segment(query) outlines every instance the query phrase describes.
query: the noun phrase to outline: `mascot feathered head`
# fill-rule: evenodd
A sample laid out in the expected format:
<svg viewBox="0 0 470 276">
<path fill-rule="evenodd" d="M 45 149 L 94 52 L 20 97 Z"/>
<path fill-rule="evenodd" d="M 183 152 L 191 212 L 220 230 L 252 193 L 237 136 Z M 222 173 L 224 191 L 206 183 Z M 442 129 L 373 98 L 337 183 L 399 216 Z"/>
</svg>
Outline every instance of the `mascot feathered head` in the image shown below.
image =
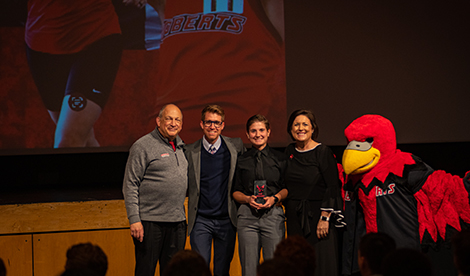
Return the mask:
<svg viewBox="0 0 470 276">
<path fill-rule="evenodd" d="M 369 171 L 382 161 L 387 159 L 395 154 L 396 150 L 396 134 L 392 123 L 387 119 L 379 115 L 363 115 L 352 122 L 345 130 L 345 135 L 349 143 L 343 155 L 342 165 L 346 174 L 359 174 Z"/>
</svg>

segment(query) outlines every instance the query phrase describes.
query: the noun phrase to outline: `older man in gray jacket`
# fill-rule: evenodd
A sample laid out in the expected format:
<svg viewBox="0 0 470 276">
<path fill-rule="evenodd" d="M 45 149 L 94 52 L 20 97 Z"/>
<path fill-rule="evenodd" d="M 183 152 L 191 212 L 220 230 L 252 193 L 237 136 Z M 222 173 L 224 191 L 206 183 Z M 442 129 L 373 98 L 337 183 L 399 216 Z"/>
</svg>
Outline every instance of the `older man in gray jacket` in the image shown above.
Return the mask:
<svg viewBox="0 0 470 276">
<path fill-rule="evenodd" d="M 183 143 L 178 135 L 182 128 L 182 113 L 177 106 L 170 104 L 163 107 L 156 120 L 157 126 L 155 130 L 136 141 L 131 147 L 124 177 L 123 191 L 131 233 L 134 242 L 136 263 L 135 276 L 154 276 L 158 260 L 160 263 L 160 276 L 172 256 L 178 251 L 184 249 L 186 238 L 186 220 L 184 204 L 187 188 L 187 163 L 183 151 Z"/>
</svg>

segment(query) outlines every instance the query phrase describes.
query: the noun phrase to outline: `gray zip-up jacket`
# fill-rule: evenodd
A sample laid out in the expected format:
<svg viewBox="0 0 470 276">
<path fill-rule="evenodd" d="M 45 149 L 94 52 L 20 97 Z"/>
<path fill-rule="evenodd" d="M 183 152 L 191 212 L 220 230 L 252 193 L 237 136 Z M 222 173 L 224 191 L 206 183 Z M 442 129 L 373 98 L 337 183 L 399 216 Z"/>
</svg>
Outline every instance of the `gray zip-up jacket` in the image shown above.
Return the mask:
<svg viewBox="0 0 470 276">
<path fill-rule="evenodd" d="M 142 221 L 165 222 L 180 222 L 186 220 L 184 204 L 187 190 L 187 162 L 183 152 L 183 143 L 179 136 L 176 137 L 176 151 L 174 151 L 167 139 L 163 137 L 157 128 L 150 133 L 142 137 L 135 142 L 130 149 L 129 156 L 127 162 L 123 184 L 123 192 L 129 223 L 131 224 Z"/>
</svg>

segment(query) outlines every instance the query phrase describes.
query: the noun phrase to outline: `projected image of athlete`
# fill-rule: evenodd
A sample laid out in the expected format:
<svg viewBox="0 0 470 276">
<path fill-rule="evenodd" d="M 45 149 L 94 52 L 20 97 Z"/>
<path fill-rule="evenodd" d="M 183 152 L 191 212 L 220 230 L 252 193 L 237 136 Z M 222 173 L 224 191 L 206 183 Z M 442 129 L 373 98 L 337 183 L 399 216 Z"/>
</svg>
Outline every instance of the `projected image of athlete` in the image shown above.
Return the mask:
<svg viewBox="0 0 470 276">
<path fill-rule="evenodd" d="M 43 102 L 56 126 L 54 138 L 54 147 L 91 147 L 100 146 L 94 135 L 94 124 L 100 115 L 112 89 L 119 65 L 122 53 L 120 25 L 111 0 L 86 0 L 82 1 L 50 0 L 28 0 L 28 15 L 25 30 L 26 51 L 30 70 Z"/>
<path fill-rule="evenodd" d="M 226 113 L 231 114 L 227 125 L 231 127 L 224 130 L 227 135 L 237 137 L 245 134 L 245 122 L 246 114 L 263 114 L 272 119 L 272 129 L 283 129 L 286 123 L 286 98 L 284 48 L 284 13 L 282 0 L 154 0 L 147 3 L 153 6 L 162 20 L 162 43 L 159 50 L 158 74 L 149 77 L 155 81 L 157 111 L 164 104 L 174 102 L 184 111 L 188 127 L 184 134 L 185 141 L 195 141 L 200 139 L 199 112 L 208 102 L 223 105 Z M 272 133 L 272 142 L 288 141 L 283 134 Z M 146 0 L 124 0 L 123 2 L 138 5 Z"/>
</svg>

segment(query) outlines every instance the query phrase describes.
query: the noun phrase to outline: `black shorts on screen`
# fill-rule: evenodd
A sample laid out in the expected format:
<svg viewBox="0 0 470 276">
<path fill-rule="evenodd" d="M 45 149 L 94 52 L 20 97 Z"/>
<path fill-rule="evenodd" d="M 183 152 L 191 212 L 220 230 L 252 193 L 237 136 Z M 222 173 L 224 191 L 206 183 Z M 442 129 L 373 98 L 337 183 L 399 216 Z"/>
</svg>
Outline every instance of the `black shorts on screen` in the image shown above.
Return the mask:
<svg viewBox="0 0 470 276">
<path fill-rule="evenodd" d="M 87 99 L 94 102 L 103 108 L 109 97 L 119 67 L 122 51 L 121 34 L 113 34 L 98 40 L 91 44 L 83 50 L 77 53 L 60 55 L 44 53 L 35 51 L 26 46 L 26 50 L 29 67 L 34 80 L 40 95 L 47 109 L 51 111 L 60 111 L 63 99 L 65 95 L 78 94 L 84 95 Z"/>
</svg>

